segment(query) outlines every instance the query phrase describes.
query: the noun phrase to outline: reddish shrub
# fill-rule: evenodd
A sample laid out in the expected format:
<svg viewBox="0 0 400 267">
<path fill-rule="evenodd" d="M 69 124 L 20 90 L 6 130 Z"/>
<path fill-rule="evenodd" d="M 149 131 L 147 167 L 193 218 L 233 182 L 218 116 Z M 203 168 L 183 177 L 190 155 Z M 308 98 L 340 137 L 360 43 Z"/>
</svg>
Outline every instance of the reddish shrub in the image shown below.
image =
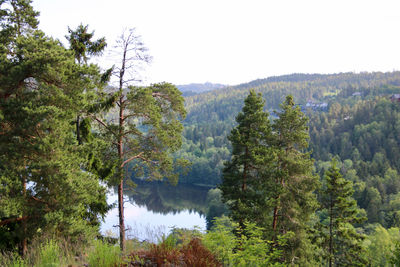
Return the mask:
<svg viewBox="0 0 400 267">
<path fill-rule="evenodd" d="M 139 266 L 176 267 L 219 267 L 223 265 L 218 262 L 212 253 L 202 244 L 200 239 L 194 237 L 188 244 L 184 245 L 181 249 L 173 248 L 163 243 L 158 245 L 153 244 L 149 250 L 143 250 L 135 251 L 130 254 L 131 261 L 128 266 Z M 133 260 L 139 258 L 141 262 Z"/>
<path fill-rule="evenodd" d="M 218 262 L 216 258 L 214 256 L 202 243 L 200 239 L 196 238 L 194 238 L 186 245 L 181 249 L 181 251 L 183 255 L 183 261 L 185 262 L 186 266 L 201 267 L 207 267 L 222 266 L 222 264 Z"/>
</svg>

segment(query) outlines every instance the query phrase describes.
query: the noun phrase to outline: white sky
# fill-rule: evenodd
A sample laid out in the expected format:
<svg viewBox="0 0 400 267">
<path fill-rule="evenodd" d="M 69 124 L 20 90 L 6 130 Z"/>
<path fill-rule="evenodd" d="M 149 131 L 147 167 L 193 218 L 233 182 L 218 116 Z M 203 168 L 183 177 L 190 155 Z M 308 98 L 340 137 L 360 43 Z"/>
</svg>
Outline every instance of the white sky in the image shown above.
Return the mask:
<svg viewBox="0 0 400 267">
<path fill-rule="evenodd" d="M 95 31 L 97 37 L 105 36 L 111 45 L 124 28 L 135 27 L 153 56 L 153 62 L 146 70 L 147 82 L 159 82 L 164 81 L 180 84 L 211 81 L 216 83 L 233 84 L 243 83 L 259 78 L 294 73 L 330 73 L 354 71 L 391 71 L 400 69 L 400 0 L 301 0 L 145 0 L 33 0 L 33 5 L 40 13 L 40 28 L 50 35 L 64 41 L 68 26 L 74 28 L 81 23 L 88 24 L 90 29 Z"/>
</svg>

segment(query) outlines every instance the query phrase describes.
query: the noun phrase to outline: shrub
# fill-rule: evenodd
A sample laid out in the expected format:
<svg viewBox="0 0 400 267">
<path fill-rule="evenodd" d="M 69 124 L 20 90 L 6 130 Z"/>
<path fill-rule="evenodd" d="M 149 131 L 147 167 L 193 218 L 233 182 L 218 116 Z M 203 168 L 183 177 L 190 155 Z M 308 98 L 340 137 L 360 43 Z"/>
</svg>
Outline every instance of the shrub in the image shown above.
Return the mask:
<svg viewBox="0 0 400 267">
<path fill-rule="evenodd" d="M 222 265 L 216 258 L 202 243 L 200 239 L 196 238 L 194 238 L 186 245 L 181 249 L 181 253 L 183 254 L 183 260 L 187 266 L 200 267 L 205 267 L 222 266 Z"/>
<path fill-rule="evenodd" d="M 246 223 L 243 229 L 240 228 L 237 223 L 233 223 L 229 218 L 223 216 L 215 220 L 214 227 L 204 236 L 203 240 L 205 245 L 209 250 L 214 252 L 219 260 L 226 266 L 247 266 L 251 263 L 251 266 L 285 266 L 279 262 L 279 260 L 282 254 L 282 250 L 278 248 L 286 245 L 286 237 L 279 237 L 274 247 L 272 244 L 274 242 L 263 239 L 263 233 L 264 229 L 252 223 Z"/>
</svg>

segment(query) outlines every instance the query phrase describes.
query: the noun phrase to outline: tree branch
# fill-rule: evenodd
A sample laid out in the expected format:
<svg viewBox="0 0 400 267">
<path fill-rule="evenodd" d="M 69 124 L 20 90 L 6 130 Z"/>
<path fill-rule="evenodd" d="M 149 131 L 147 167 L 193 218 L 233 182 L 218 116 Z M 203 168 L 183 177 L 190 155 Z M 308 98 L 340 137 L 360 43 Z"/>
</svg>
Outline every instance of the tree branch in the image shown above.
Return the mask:
<svg viewBox="0 0 400 267">
<path fill-rule="evenodd" d="M 14 218 L 7 219 L 0 221 L 0 226 L 2 226 L 10 223 L 26 220 L 30 218 L 30 216 L 26 216 L 22 217 Z"/>
<path fill-rule="evenodd" d="M 141 152 L 137 155 L 133 156 L 126 160 L 121 164 L 121 168 L 122 168 L 128 163 L 133 160 L 137 158 L 139 158 L 143 159 L 141 155 L 144 153 L 142 152 Z"/>
<path fill-rule="evenodd" d="M 96 117 L 94 117 L 95 120 L 103 126 L 109 131 L 113 134 L 115 135 L 115 133 L 112 129 L 111 130 L 109 126 L 102 121 Z"/>
</svg>

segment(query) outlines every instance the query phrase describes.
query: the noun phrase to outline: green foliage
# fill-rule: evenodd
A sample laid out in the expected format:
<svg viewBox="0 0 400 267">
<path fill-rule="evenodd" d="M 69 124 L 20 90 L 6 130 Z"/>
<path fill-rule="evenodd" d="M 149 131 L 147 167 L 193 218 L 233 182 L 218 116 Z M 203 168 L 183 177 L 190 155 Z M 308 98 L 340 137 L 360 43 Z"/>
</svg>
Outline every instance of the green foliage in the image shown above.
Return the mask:
<svg viewBox="0 0 400 267">
<path fill-rule="evenodd" d="M 351 181 L 345 180 L 340 173 L 337 163 L 334 159 L 325 174 L 325 184 L 320 193 L 322 212 L 326 212 L 327 216 L 322 222 L 323 247 L 325 248 L 326 255 L 326 259 L 330 266 L 334 265 L 345 266 L 364 266 L 367 262 L 364 255 L 365 251 L 361 241 L 366 237 L 357 232 L 352 225 L 359 224 L 367 219 L 358 208 L 356 203 L 352 196 L 354 192 Z"/>
<path fill-rule="evenodd" d="M 390 259 L 390 263 L 394 265 L 395 266 L 399 266 L 400 264 L 400 242 L 397 242 L 395 246 L 395 247 L 392 252 L 393 254 L 393 255 Z"/>
<path fill-rule="evenodd" d="M 264 102 L 260 94 L 257 95 L 254 91 L 250 91 L 249 95 L 245 100 L 245 105 L 242 111 L 238 114 L 236 119 L 238 124 L 231 132 L 228 138 L 232 146 L 232 159 L 226 163 L 223 170 L 222 183 L 219 188 L 221 189 L 224 202 L 229 206 L 233 220 L 242 224 L 245 220 L 261 222 L 264 215 L 260 213 L 263 199 L 268 198 L 268 192 L 265 190 L 258 190 L 259 180 L 264 178 L 259 173 L 260 163 L 267 163 L 271 155 L 269 147 L 265 145 L 271 138 L 271 128 L 268 116 L 263 110 Z M 264 210 L 268 213 L 268 207 Z M 266 196 L 262 197 L 265 193 Z"/>
<path fill-rule="evenodd" d="M 398 158 L 400 154 L 398 143 L 399 127 L 397 127 L 400 109 L 399 103 L 393 103 L 383 96 L 370 100 L 358 100 L 351 106 L 336 103 L 334 111 L 332 107 L 328 113 L 314 114 L 311 119 L 311 147 L 313 151 L 313 157 L 317 159 L 317 171 L 322 173 L 322 164 L 332 156 L 338 155 L 341 161 L 350 163 L 341 167 L 344 177 L 352 181 L 355 187 L 355 193 L 354 197 L 361 208 L 365 209 L 368 215 L 368 223 L 379 223 L 388 228 L 397 227 L 399 223 L 397 195 L 400 189 Z M 376 93 L 380 92 L 377 88 Z"/>
<path fill-rule="evenodd" d="M 311 258 L 312 251 L 308 231 L 310 226 L 311 218 L 315 211 L 317 204 L 314 192 L 318 186 L 317 177 L 312 173 L 313 169 L 313 161 L 310 157 L 310 153 L 306 152 L 309 137 L 307 124 L 308 119 L 295 104 L 292 96 L 289 95 L 281 105 L 281 111 L 277 113 L 278 118 L 274 120 L 272 127 L 274 134 L 274 138 L 272 144 L 276 152 L 277 157 L 272 161 L 274 168 L 271 177 L 267 184 L 273 184 L 275 189 L 273 193 L 274 204 L 273 219 L 272 223 L 274 234 L 292 232 L 295 234 L 291 237 L 288 242 L 290 246 L 285 252 L 285 259 L 288 264 L 298 257 L 300 265 L 306 265 Z M 270 185 L 265 188 L 271 188 Z"/>
<path fill-rule="evenodd" d="M 122 261 L 121 257 L 121 253 L 119 247 L 114 245 L 107 244 L 100 240 L 95 240 L 93 244 L 93 247 L 88 256 L 88 260 L 89 266 L 107 267 L 118 266 L 121 262 Z"/>
<path fill-rule="evenodd" d="M 79 64 L 83 63 L 87 64 L 88 56 L 91 55 L 100 55 L 106 46 L 105 38 L 104 37 L 94 41 L 92 39 L 94 35 L 94 32 L 88 33 L 88 25 L 80 24 L 75 31 L 68 27 L 68 33 L 70 33 L 66 37 L 70 44 L 70 50 L 74 51 L 75 57 Z"/>
<path fill-rule="evenodd" d="M 0 245 L 1 249 L 14 250 L 18 244 L 22 253 L 26 253 L 26 244 L 36 236 L 45 233 L 51 233 L 57 236 L 69 236 L 72 242 L 92 238 L 98 229 L 100 219 L 107 212 L 108 208 L 105 197 L 105 188 L 99 185 L 98 177 L 87 171 L 85 151 L 88 147 L 77 148 L 71 123 L 74 119 L 76 111 L 80 109 L 82 94 L 85 88 L 94 88 L 99 69 L 95 66 L 81 66 L 76 64 L 72 53 L 64 48 L 59 41 L 46 37 L 44 33 L 35 30 L 36 13 L 31 10 L 30 1 L 5 1 L 10 3 L 12 8 L 6 11 L 7 15 L 0 17 L 2 37 L 8 39 L 1 43 L 0 54 L 2 61 L 0 65 L 0 107 L 2 120 L 0 122 L 0 179 L 1 183 L 0 214 Z"/>
<path fill-rule="evenodd" d="M 209 230 L 213 227 L 214 219 L 214 218 L 229 214 L 229 210 L 227 206 L 222 200 L 222 193 L 220 189 L 216 188 L 214 189 L 210 189 L 208 192 L 206 205 L 207 203 L 206 219 L 207 229 Z"/>
<path fill-rule="evenodd" d="M 372 99 L 377 95 L 389 96 L 389 94 L 400 93 L 400 72 L 390 72 L 384 73 L 377 72 L 373 73 L 345 73 L 325 75 L 317 74 L 294 74 L 262 79 L 239 85 L 185 97 L 185 104 L 188 114 L 185 122 L 183 149 L 178 153 L 191 160 L 193 168 L 187 175 L 181 176 L 180 181 L 186 183 L 219 184 L 223 162 L 230 159 L 229 144 L 227 137 L 235 123 L 235 117 L 243 107 L 244 100 L 248 94 L 249 89 L 254 89 L 262 94 L 266 102 L 265 108 L 270 112 L 271 116 L 275 118 L 274 109 L 279 110 L 279 106 L 284 99 L 285 95 L 293 95 L 295 101 L 300 104 L 302 111 L 313 117 L 310 121 L 311 147 L 314 159 L 330 160 L 329 152 L 338 146 L 333 144 L 334 139 L 340 142 L 339 137 L 324 126 L 314 122 L 319 121 L 318 117 L 327 113 L 305 107 L 308 101 L 319 103 L 325 102 L 338 117 L 333 116 L 329 118 L 329 126 L 339 130 L 344 129 L 342 125 L 352 120 L 352 115 L 347 111 L 359 100 Z M 314 143 L 314 133 L 325 137 Z M 346 142 L 343 142 L 343 151 L 353 153 L 351 149 L 346 149 Z M 347 110 L 337 109 L 336 103 L 340 103 L 342 107 L 347 106 Z M 396 151 L 396 146 L 391 138 L 391 146 Z M 358 91 L 362 96 L 351 96 Z M 213 143 L 208 142 L 208 137 L 213 137 Z M 343 121 L 348 115 L 350 120 Z M 392 129 L 390 125 L 385 129 Z M 334 93 L 335 97 L 329 96 Z M 325 117 L 323 121 L 328 122 Z"/>
<path fill-rule="evenodd" d="M 226 217 L 221 217 L 216 219 L 213 227 L 203 238 L 203 242 L 207 248 L 215 253 L 220 261 L 226 266 L 248 266 L 249 264 L 252 266 L 285 266 L 285 264 L 279 263 L 282 253 L 282 249 L 286 244 L 286 237 L 279 237 L 274 246 L 272 241 L 265 241 L 263 236 L 265 229 L 258 227 L 252 223 L 245 222 L 242 229 L 238 224 L 233 222 Z M 233 234 L 235 230 L 237 234 Z"/>
<path fill-rule="evenodd" d="M 386 229 L 379 225 L 377 225 L 372 233 L 365 238 L 364 244 L 367 249 L 367 256 L 368 260 L 372 266 L 392 266 L 391 264 L 398 266 L 399 262 L 398 261 L 399 254 L 398 245 L 399 240 L 400 242 L 399 228 L 394 228 Z"/>
<path fill-rule="evenodd" d="M 285 249 L 283 258 L 286 264 L 300 259 L 304 265 L 311 256 L 307 254 L 310 241 L 307 231 L 309 227 L 310 219 L 316 208 L 316 199 L 313 193 L 318 184 L 316 177 L 312 173 L 313 164 L 309 153 L 304 152 L 308 145 L 308 137 L 307 118 L 295 105 L 292 97 L 288 96 L 281 106 L 281 112 L 277 112 L 277 117 L 271 125 L 267 113 L 263 111 L 264 103 L 261 96 L 251 91 L 246 99 L 243 111 L 237 117 L 238 124 L 228 138 L 233 146 L 232 159 L 226 163 L 223 173 L 221 188 L 224 202 L 229 206 L 233 220 L 237 222 L 243 227 L 243 222 L 247 220 L 265 228 L 267 232 L 264 236 L 275 241 L 279 234 L 293 232 L 289 244 Z"/>
</svg>

